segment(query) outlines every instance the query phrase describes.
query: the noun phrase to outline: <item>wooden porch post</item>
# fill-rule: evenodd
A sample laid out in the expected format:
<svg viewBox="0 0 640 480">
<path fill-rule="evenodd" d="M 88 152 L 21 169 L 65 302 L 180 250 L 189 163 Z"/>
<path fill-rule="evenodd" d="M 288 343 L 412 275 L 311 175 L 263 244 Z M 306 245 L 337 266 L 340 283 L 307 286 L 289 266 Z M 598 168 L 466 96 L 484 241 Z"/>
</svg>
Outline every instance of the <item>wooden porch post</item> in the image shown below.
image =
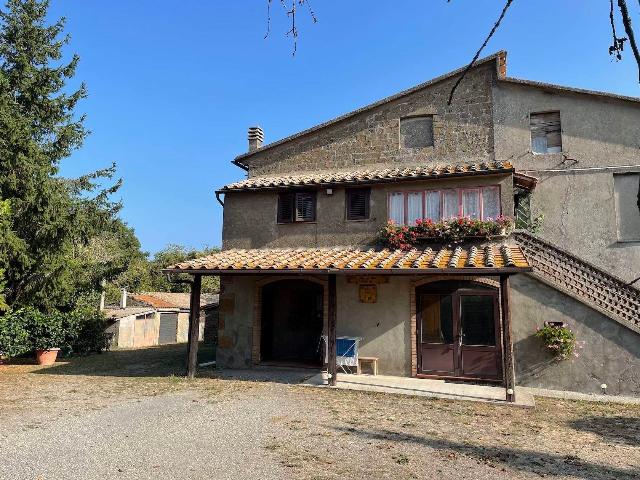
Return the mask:
<svg viewBox="0 0 640 480">
<path fill-rule="evenodd" d="M 201 275 L 195 274 L 191 285 L 190 312 L 188 338 L 187 369 L 187 378 L 194 378 L 197 370 L 197 361 L 199 334 L 200 305 L 201 287 Z"/>
<path fill-rule="evenodd" d="M 336 337 L 337 339 L 336 330 L 337 321 L 336 316 L 336 274 L 329 274 L 328 279 L 328 353 L 328 360 L 329 386 L 336 386 L 337 378 Z"/>
<path fill-rule="evenodd" d="M 515 391 L 515 374 L 513 348 L 511 326 L 510 297 L 510 290 L 509 275 L 500 275 L 500 282 L 502 314 L 503 336 L 504 366 L 504 372 L 506 395 L 507 402 L 516 402 Z"/>
</svg>

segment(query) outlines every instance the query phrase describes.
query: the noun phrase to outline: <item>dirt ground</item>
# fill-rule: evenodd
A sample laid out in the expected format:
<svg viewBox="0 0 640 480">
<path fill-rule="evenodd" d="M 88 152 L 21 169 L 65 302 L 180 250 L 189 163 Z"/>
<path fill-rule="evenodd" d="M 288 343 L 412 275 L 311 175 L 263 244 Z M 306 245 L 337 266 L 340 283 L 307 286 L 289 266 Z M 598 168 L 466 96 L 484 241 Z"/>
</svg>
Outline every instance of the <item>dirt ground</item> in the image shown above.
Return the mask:
<svg viewBox="0 0 640 480">
<path fill-rule="evenodd" d="M 499 405 L 315 388 L 296 385 L 308 373 L 297 371 L 221 372 L 204 368 L 199 378 L 191 381 L 181 378 L 185 349 L 182 345 L 131 351 L 117 351 L 62 362 L 48 368 L 22 364 L 0 365 L 0 479 L 55 479 L 71 472 L 67 478 L 287 478 L 313 479 L 510 478 L 625 479 L 640 478 L 640 405 L 620 405 L 537 398 L 535 410 Z M 46 443 L 47 434 L 54 439 Z"/>
</svg>

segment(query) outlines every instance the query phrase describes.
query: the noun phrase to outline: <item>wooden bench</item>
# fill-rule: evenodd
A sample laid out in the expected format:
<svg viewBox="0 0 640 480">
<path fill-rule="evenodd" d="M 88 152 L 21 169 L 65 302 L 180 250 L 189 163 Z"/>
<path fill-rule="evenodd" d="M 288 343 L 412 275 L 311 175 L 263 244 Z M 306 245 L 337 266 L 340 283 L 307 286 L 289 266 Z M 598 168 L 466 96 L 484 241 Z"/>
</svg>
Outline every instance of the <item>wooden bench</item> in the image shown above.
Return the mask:
<svg viewBox="0 0 640 480">
<path fill-rule="evenodd" d="M 361 374 L 362 370 L 362 366 L 366 364 L 370 364 L 372 368 L 373 375 L 378 375 L 378 357 L 369 357 L 359 356 L 358 359 L 357 374 Z"/>
</svg>

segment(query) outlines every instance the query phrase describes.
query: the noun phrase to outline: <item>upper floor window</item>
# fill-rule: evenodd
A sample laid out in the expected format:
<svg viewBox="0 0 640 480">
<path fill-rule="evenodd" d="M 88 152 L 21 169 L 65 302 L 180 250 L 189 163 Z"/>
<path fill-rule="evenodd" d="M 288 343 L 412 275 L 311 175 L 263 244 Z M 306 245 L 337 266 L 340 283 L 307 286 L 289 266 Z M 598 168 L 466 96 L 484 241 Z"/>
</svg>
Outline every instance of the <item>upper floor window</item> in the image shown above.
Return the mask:
<svg viewBox="0 0 640 480">
<path fill-rule="evenodd" d="M 541 154 L 558 153 L 562 151 L 560 112 L 555 110 L 555 112 L 534 113 L 530 113 L 531 144 L 533 153 Z"/>
<path fill-rule="evenodd" d="M 425 115 L 423 116 L 416 116 L 400 118 L 400 143 L 402 148 L 420 148 L 434 146 L 433 121 L 433 115 Z"/>
<path fill-rule="evenodd" d="M 393 221 L 397 224 L 415 225 L 417 219 L 430 219 L 434 221 L 456 217 L 466 217 L 485 220 L 490 218 L 494 219 L 501 215 L 500 200 L 500 186 L 485 186 L 484 187 L 458 188 L 435 190 L 394 192 L 389 195 L 388 219 Z"/>
<path fill-rule="evenodd" d="M 640 241 L 640 173 L 626 173 L 624 174 L 614 174 L 614 190 L 618 241 Z"/>
<path fill-rule="evenodd" d="M 354 188 L 345 190 L 346 200 L 346 216 L 347 220 L 364 220 L 369 218 L 370 204 L 370 188 Z"/>
<path fill-rule="evenodd" d="M 277 217 L 277 223 L 308 222 L 313 222 L 316 218 L 316 192 L 288 192 L 279 194 L 278 198 Z"/>
</svg>

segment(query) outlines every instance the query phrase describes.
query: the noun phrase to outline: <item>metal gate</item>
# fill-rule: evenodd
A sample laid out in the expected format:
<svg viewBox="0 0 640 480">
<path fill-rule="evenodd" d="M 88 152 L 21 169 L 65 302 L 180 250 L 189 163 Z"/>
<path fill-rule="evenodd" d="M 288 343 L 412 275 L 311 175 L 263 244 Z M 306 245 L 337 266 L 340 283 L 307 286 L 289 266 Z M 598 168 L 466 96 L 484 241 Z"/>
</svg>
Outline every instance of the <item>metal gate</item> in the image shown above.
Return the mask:
<svg viewBox="0 0 640 480">
<path fill-rule="evenodd" d="M 176 343 L 177 339 L 177 333 L 178 313 L 160 313 L 159 340 L 159 344 L 163 344 Z"/>
</svg>

